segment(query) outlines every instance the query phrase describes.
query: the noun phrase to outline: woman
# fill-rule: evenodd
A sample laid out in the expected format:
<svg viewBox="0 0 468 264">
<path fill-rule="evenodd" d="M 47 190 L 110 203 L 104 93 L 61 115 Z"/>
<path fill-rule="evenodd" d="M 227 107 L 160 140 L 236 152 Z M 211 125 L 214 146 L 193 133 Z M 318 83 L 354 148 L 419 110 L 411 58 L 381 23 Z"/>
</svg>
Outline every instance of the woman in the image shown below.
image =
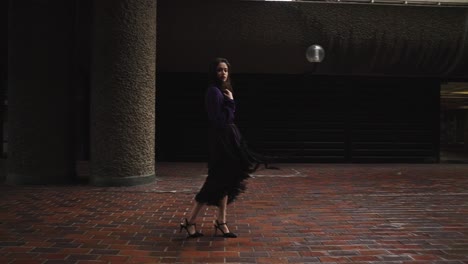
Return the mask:
<svg viewBox="0 0 468 264">
<path fill-rule="evenodd" d="M 190 217 L 180 224 L 180 230 L 185 229 L 188 234 L 188 237 L 193 238 L 203 236 L 203 234 L 196 230 L 196 226 L 195 221 L 202 208 L 206 205 L 218 206 L 218 217 L 214 224 L 215 232 L 220 231 L 224 237 L 233 238 L 238 236 L 230 231 L 226 222 L 226 213 L 227 205 L 233 202 L 239 194 L 245 190 L 245 180 L 249 177 L 249 173 L 254 172 L 260 163 L 265 163 L 255 154 L 249 151 L 244 141 L 242 141 L 239 131 L 234 123 L 235 105 L 230 78 L 231 67 L 228 61 L 223 58 L 219 58 L 214 61 L 210 67 L 210 74 L 211 84 L 206 92 L 205 103 L 209 121 L 209 150 L 208 175 L 203 186 L 195 197 L 195 204 Z"/>
</svg>

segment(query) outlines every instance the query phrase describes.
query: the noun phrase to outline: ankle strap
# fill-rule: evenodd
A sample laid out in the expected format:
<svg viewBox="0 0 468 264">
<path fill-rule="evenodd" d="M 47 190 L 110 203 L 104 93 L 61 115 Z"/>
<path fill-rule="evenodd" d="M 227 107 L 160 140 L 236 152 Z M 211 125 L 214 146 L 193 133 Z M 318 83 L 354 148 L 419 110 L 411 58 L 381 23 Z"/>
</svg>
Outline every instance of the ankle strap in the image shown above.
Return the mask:
<svg viewBox="0 0 468 264">
<path fill-rule="evenodd" d="M 222 223 L 217 220 L 216 221 L 217 225 L 220 225 L 218 226 L 223 225 L 227 225 L 227 222 Z"/>
</svg>

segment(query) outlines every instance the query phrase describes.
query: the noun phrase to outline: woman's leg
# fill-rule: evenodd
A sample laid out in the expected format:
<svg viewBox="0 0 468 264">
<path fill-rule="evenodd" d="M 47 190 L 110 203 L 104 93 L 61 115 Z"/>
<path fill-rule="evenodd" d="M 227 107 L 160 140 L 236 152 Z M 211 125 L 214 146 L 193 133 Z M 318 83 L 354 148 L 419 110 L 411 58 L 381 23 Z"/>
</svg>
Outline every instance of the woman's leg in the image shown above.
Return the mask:
<svg viewBox="0 0 468 264">
<path fill-rule="evenodd" d="M 228 196 L 225 196 L 220 202 L 218 209 L 218 223 L 226 223 L 226 216 L 227 206 Z M 226 224 L 218 226 L 226 233 L 229 233 L 229 230 Z"/>
<path fill-rule="evenodd" d="M 189 219 L 189 223 L 194 223 L 199 213 L 204 206 L 204 204 L 203 203 L 195 202 L 195 204 L 192 209 L 191 215 Z"/>
<path fill-rule="evenodd" d="M 194 204 L 190 217 L 188 219 L 189 224 L 194 224 L 197 217 L 199 213 L 202 209 L 204 206 L 204 204 L 203 203 L 195 202 L 195 206 Z M 196 231 L 195 227 L 194 225 L 190 225 L 188 228 L 188 232 L 191 234 L 195 233 Z"/>
</svg>

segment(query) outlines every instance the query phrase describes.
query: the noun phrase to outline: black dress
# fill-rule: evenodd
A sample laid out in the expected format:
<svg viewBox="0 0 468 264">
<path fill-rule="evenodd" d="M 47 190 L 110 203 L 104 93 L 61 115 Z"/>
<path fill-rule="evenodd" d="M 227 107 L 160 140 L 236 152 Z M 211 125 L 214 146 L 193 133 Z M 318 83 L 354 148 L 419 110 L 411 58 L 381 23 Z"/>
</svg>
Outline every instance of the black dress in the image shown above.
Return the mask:
<svg viewBox="0 0 468 264">
<path fill-rule="evenodd" d="M 257 168 L 259 163 L 264 163 L 261 157 L 249 150 L 238 129 L 234 123 L 235 105 L 234 101 L 224 96 L 219 88 L 213 86 L 208 88 L 205 99 L 206 108 L 210 125 L 209 128 L 209 148 L 208 175 L 203 186 L 195 197 L 196 201 L 204 204 L 218 206 L 221 200 L 227 195 L 228 197 L 228 204 L 233 202 L 239 194 L 246 190 L 246 180 L 250 177 L 249 173 L 253 172 Z"/>
</svg>

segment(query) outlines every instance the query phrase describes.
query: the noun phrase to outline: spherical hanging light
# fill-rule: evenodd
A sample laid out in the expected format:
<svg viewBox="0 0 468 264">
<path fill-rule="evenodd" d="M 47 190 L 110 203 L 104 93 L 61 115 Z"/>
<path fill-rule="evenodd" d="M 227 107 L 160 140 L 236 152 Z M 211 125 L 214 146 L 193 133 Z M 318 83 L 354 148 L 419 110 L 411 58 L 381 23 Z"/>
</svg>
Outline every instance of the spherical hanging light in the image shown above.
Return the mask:
<svg viewBox="0 0 468 264">
<path fill-rule="evenodd" d="M 325 56 L 325 52 L 323 48 L 319 45 L 311 45 L 306 51 L 306 59 L 310 62 L 317 63 L 323 61 L 323 60 Z"/>
</svg>

